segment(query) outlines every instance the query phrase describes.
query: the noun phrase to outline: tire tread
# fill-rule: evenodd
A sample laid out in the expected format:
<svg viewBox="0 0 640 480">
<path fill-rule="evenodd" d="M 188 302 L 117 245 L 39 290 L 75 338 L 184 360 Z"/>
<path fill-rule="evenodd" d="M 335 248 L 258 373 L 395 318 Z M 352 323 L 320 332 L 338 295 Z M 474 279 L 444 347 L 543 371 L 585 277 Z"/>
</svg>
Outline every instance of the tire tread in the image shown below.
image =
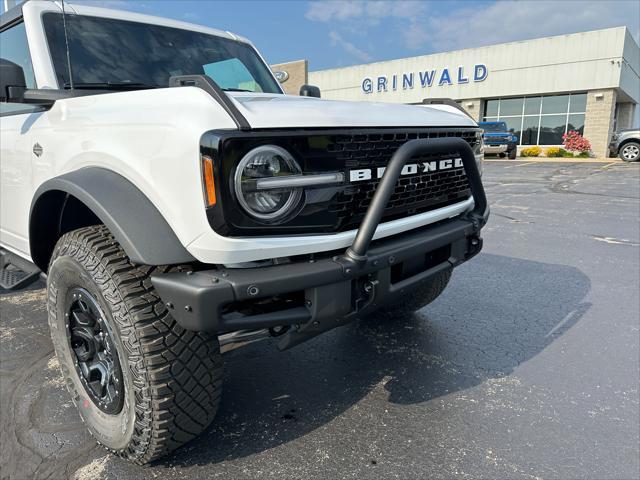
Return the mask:
<svg viewBox="0 0 640 480">
<path fill-rule="evenodd" d="M 155 291 L 151 282 L 151 273 L 180 269 L 180 267 L 160 267 L 138 266 L 132 264 L 117 242 L 104 225 L 96 225 L 72 231 L 62 236 L 56 245 L 50 265 L 60 256 L 70 256 L 80 263 L 100 289 L 109 306 L 128 357 L 136 397 L 134 432 L 128 446 L 114 453 L 136 463 L 144 464 L 163 456 L 202 433 L 214 418 L 221 395 L 222 373 L 222 361 L 217 337 L 203 332 L 187 331 L 174 320 Z"/>
</svg>

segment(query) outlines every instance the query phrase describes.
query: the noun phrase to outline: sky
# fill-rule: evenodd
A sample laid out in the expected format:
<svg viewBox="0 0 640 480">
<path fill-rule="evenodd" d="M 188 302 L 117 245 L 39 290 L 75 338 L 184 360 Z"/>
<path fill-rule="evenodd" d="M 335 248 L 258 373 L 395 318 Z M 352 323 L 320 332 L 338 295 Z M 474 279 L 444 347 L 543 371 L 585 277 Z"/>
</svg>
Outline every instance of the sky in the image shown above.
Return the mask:
<svg viewBox="0 0 640 480">
<path fill-rule="evenodd" d="M 183 20 L 237 33 L 252 40 L 269 64 L 307 58 L 311 71 L 427 54 L 555 35 L 626 25 L 638 43 L 640 39 L 640 0 L 559 0 L 519 1 L 515 0 L 419 1 L 412 0 L 382 1 L 312 1 L 290 0 L 286 1 L 168 0 L 69 0 L 68 3 L 86 3 Z"/>
</svg>

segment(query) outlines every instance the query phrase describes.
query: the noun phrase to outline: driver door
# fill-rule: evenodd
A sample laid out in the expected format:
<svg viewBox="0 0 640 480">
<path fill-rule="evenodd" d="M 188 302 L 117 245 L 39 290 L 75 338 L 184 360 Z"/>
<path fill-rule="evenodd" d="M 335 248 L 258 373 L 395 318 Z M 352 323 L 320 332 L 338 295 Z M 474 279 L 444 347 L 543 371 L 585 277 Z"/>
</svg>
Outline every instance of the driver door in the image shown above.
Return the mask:
<svg viewBox="0 0 640 480">
<path fill-rule="evenodd" d="M 31 105 L 8 103 L 0 103 L 0 244 L 23 256 L 29 257 L 28 225 L 30 205 L 33 192 L 32 169 L 33 146 L 31 142 L 30 126 L 43 108 Z M 20 65 L 24 71 L 27 88 L 36 88 L 34 74 L 28 46 L 24 23 L 20 22 L 0 32 L 0 57 Z"/>
</svg>

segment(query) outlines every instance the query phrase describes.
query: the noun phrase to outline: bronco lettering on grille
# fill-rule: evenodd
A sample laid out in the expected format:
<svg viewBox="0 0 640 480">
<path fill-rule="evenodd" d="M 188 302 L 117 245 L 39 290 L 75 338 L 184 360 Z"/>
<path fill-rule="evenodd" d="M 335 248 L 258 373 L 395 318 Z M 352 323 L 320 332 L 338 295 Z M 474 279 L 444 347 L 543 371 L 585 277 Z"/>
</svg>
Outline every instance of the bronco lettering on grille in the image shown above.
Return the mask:
<svg viewBox="0 0 640 480">
<path fill-rule="evenodd" d="M 424 162 L 417 164 L 408 164 L 404 166 L 401 172 L 403 176 L 421 173 L 437 171 L 463 167 L 462 158 L 456 158 L 454 159 L 447 159 L 434 161 Z M 349 171 L 349 181 L 352 182 L 371 180 L 375 172 L 375 178 L 380 179 L 383 175 L 386 167 L 379 167 L 376 169 L 354 169 Z"/>
</svg>

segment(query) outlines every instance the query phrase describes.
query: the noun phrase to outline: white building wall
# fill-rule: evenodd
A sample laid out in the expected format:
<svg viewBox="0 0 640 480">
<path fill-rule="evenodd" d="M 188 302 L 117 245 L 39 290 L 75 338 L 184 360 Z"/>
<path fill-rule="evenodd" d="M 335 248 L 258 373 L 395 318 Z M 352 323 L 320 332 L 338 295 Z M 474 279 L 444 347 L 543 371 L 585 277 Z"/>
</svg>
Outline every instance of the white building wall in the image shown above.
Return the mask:
<svg viewBox="0 0 640 480">
<path fill-rule="evenodd" d="M 623 53 L 619 67 L 621 71 L 620 89 L 635 103 L 640 103 L 640 49 L 628 31 L 625 31 L 625 35 L 623 47 Z"/>
<path fill-rule="evenodd" d="M 333 99 L 403 103 L 419 102 L 426 97 L 448 97 L 456 99 L 474 99 L 560 92 L 597 90 L 611 88 L 634 89 L 633 100 L 638 101 L 638 87 L 637 66 L 638 47 L 625 27 L 607 29 L 503 44 L 443 53 L 313 72 L 309 72 L 309 83 L 320 87 L 323 98 Z M 434 85 L 421 88 L 418 72 L 436 69 Z M 488 70 L 487 79 L 475 83 L 472 77 L 475 64 L 485 64 Z M 412 89 L 402 89 L 402 73 L 414 73 L 414 85 Z M 437 85 L 443 68 L 448 68 L 454 85 Z M 362 82 L 365 77 L 371 78 L 374 86 L 373 93 L 367 94 L 362 91 Z M 387 92 L 378 92 L 376 86 L 378 76 L 387 76 Z M 457 83 L 458 66 L 463 66 L 465 76 L 469 77 L 469 83 Z M 393 74 L 398 75 L 398 86 L 394 92 L 391 84 Z M 627 66 L 622 60 L 625 56 L 630 59 Z"/>
</svg>

